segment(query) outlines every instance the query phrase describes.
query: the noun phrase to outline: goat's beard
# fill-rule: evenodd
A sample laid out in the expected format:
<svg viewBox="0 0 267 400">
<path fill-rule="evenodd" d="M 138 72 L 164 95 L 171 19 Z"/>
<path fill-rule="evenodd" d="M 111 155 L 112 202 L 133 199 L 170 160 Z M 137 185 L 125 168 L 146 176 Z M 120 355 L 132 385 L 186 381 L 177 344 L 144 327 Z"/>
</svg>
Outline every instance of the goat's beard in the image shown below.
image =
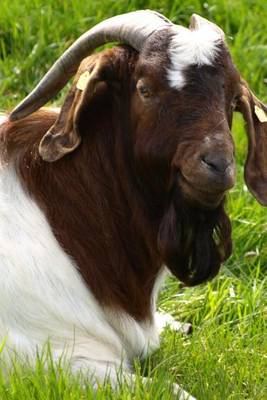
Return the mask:
<svg viewBox="0 0 267 400">
<path fill-rule="evenodd" d="M 216 208 L 208 210 L 195 207 L 186 200 L 177 186 L 173 192 L 160 224 L 158 235 L 158 248 L 163 261 L 174 275 L 187 286 L 193 286 L 201 283 L 214 277 L 218 272 L 222 263 L 230 256 L 232 251 L 231 228 L 231 224 L 229 219 L 224 210 L 224 198 Z"/>
</svg>

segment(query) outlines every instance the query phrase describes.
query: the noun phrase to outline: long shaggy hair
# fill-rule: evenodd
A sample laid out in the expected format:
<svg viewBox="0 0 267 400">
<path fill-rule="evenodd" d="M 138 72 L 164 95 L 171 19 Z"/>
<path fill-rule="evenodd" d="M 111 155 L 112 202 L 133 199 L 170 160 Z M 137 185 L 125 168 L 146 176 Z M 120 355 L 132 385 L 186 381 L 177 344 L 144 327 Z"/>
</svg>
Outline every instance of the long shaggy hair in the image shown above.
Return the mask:
<svg viewBox="0 0 267 400">
<path fill-rule="evenodd" d="M 164 261 L 174 275 L 188 286 L 196 285 L 214 277 L 218 273 L 221 263 L 227 259 L 230 255 L 232 250 L 231 231 L 231 223 L 225 211 L 223 202 L 214 210 L 207 210 L 198 208 L 191 205 L 185 200 L 177 184 L 171 190 L 169 201 L 159 228 L 158 239 L 158 246 Z"/>
</svg>

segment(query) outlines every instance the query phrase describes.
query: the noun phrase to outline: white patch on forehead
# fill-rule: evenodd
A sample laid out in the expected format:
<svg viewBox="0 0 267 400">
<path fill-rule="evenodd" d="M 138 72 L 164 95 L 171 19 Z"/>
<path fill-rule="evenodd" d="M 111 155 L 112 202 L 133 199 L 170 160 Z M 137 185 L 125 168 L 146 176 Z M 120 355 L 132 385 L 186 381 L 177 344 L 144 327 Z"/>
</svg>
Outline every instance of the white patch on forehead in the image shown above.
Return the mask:
<svg viewBox="0 0 267 400">
<path fill-rule="evenodd" d="M 181 89 L 185 84 L 184 70 L 191 65 L 212 65 L 214 59 L 218 52 L 218 47 L 222 40 L 222 38 L 219 33 L 209 28 L 201 28 L 196 30 L 192 30 L 179 26 L 175 26 L 174 28 L 175 33 L 171 39 L 168 50 L 169 57 L 171 62 L 171 66 L 167 71 L 167 78 L 172 88 Z"/>
</svg>

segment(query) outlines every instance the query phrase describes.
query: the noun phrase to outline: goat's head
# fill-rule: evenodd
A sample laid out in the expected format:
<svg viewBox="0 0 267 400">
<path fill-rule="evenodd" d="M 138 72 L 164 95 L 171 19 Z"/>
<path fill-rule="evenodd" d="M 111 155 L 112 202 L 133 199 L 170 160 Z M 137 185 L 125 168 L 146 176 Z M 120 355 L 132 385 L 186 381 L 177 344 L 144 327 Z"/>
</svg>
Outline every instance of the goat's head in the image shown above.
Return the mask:
<svg viewBox="0 0 267 400">
<path fill-rule="evenodd" d="M 220 28 L 197 15 L 192 16 L 189 29 L 174 25 L 160 14 L 148 11 L 141 11 L 113 18 L 100 24 L 81 37 L 58 61 L 34 91 L 11 114 L 10 119 L 18 119 L 34 111 L 60 90 L 75 72 L 81 60 L 94 48 L 108 41 L 119 40 L 133 46 L 131 61 L 124 62 L 120 51 L 107 51 L 84 60 L 81 64 L 72 87 L 69 92 L 57 121 L 43 138 L 39 147 L 41 156 L 48 161 L 55 161 L 76 148 L 80 143 L 79 121 L 96 96 L 100 96 L 108 90 L 117 90 L 122 101 L 127 104 L 127 113 L 128 132 L 131 137 L 135 165 L 141 180 L 164 199 L 164 209 L 158 235 L 158 246 L 164 261 L 179 278 L 189 284 L 195 284 L 216 273 L 222 260 L 226 259 L 231 251 L 230 227 L 229 220 L 222 210 L 225 194 L 235 183 L 234 145 L 230 130 L 234 110 L 241 111 L 246 121 L 249 140 L 248 153 L 245 168 L 245 178 L 249 189 L 262 205 L 267 205 L 267 109 L 252 93 L 235 68 Z M 185 264 L 186 268 L 177 268 L 177 256 L 181 265 Z"/>
<path fill-rule="evenodd" d="M 155 34 L 147 42 L 140 54 L 135 70 L 136 90 L 133 96 L 133 103 L 132 110 L 136 124 L 135 130 L 137 151 L 139 158 L 150 159 L 152 152 L 154 162 L 159 157 L 162 164 L 162 158 L 171 168 L 173 178 L 185 197 L 191 202 L 206 208 L 214 208 L 219 205 L 226 191 L 234 185 L 235 176 L 234 155 L 234 146 L 230 131 L 233 103 L 239 93 L 239 76 L 233 65 L 229 54 L 223 41 L 221 32 L 213 24 L 207 23 L 204 29 L 189 30 L 178 27 L 165 33 L 165 38 L 161 39 L 162 33 Z M 155 147 L 155 143 L 161 143 L 160 147 Z"/>
</svg>

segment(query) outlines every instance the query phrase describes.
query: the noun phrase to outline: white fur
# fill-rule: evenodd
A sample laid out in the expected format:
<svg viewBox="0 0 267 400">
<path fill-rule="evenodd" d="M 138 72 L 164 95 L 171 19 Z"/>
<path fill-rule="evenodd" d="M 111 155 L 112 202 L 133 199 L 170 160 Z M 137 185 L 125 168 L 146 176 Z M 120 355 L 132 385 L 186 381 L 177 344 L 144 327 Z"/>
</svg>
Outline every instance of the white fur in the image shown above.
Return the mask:
<svg viewBox="0 0 267 400">
<path fill-rule="evenodd" d="M 184 74 L 184 70 L 191 65 L 195 64 L 199 66 L 204 65 L 211 65 L 218 51 L 218 46 L 222 39 L 220 33 L 208 27 L 203 27 L 196 30 L 190 30 L 181 26 L 174 26 L 172 29 L 174 30 L 174 34 L 171 40 L 168 48 L 168 52 L 171 63 L 171 67 L 167 71 L 167 78 L 171 87 L 180 90 L 186 83 Z"/>
<path fill-rule="evenodd" d="M 4 113 L 3 115 L 0 111 L 0 125 L 6 121 L 7 119 L 7 117 Z"/>
<path fill-rule="evenodd" d="M 178 321 L 175 320 L 170 314 L 166 313 L 156 312 L 155 315 L 155 319 L 157 328 L 159 333 L 160 333 L 167 327 L 168 327 L 174 331 L 180 332 L 184 334 L 189 334 L 192 329 L 192 325 L 189 323 L 182 323 Z"/>
</svg>

